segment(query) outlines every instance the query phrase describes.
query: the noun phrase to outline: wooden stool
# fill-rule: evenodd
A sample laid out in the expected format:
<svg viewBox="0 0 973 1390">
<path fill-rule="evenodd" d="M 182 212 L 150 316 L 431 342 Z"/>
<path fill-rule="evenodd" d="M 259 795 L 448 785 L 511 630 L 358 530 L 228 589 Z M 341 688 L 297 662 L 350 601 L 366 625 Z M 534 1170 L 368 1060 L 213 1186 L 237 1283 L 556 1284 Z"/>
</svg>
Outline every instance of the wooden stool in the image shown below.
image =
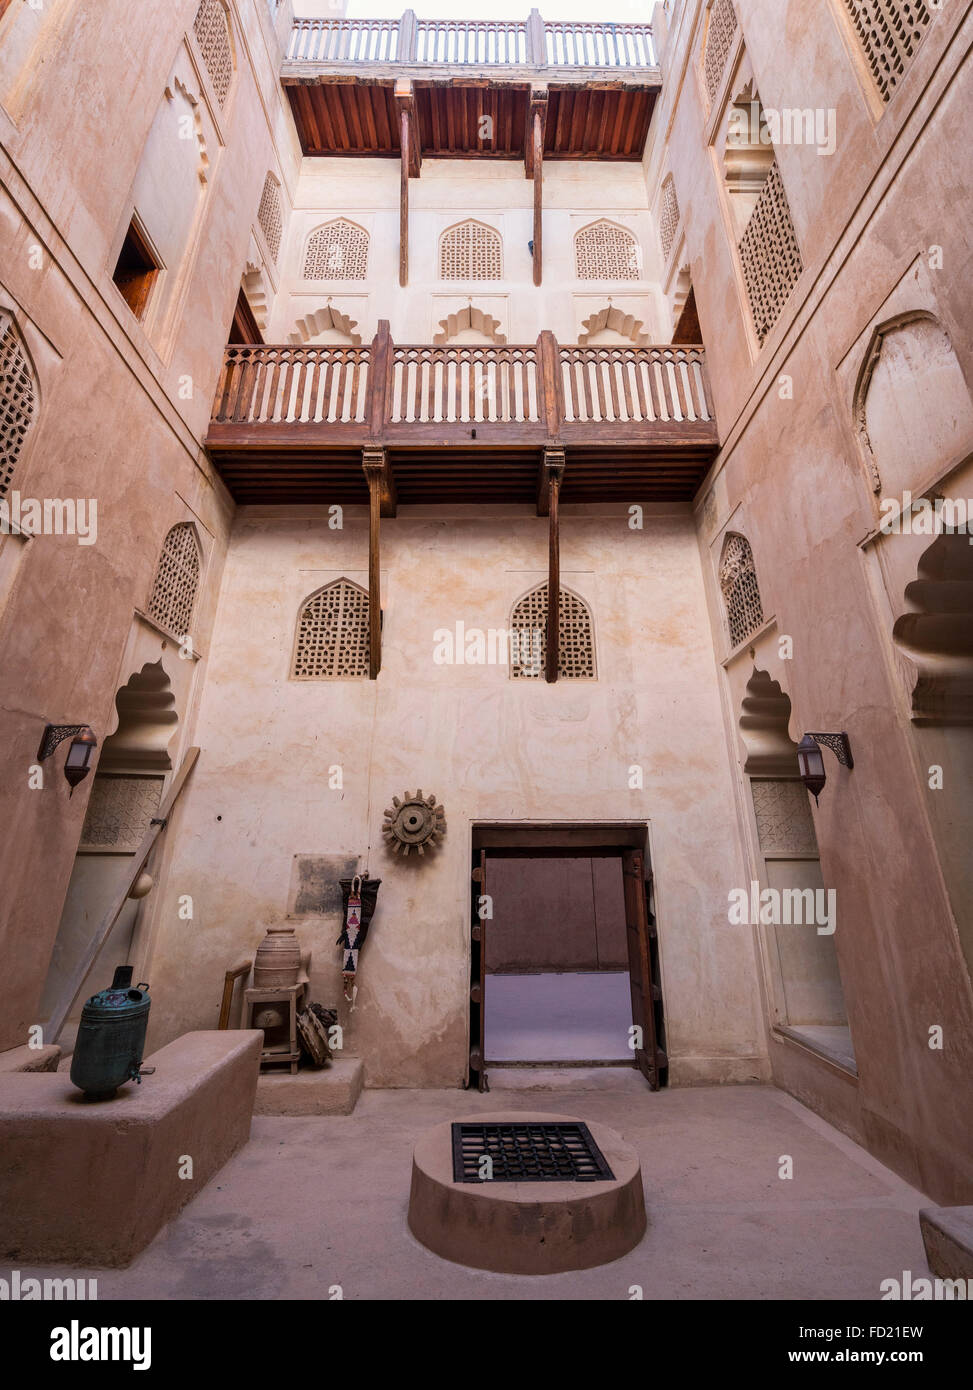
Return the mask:
<svg viewBox="0 0 973 1390">
<path fill-rule="evenodd" d="M 247 988 L 244 993 L 244 1003 L 242 1024 L 244 1028 L 262 1028 L 264 1035 L 264 1045 L 260 1055 L 260 1067 L 289 1063 L 292 1074 L 297 1072 L 301 1052 L 297 1034 L 298 997 L 306 987 L 302 984 L 266 989 Z M 261 1024 L 259 1020 L 261 1012 L 272 1012 L 286 1015 L 286 1020 Z M 274 1005 L 279 1006 L 275 1011 L 270 1008 Z"/>
</svg>

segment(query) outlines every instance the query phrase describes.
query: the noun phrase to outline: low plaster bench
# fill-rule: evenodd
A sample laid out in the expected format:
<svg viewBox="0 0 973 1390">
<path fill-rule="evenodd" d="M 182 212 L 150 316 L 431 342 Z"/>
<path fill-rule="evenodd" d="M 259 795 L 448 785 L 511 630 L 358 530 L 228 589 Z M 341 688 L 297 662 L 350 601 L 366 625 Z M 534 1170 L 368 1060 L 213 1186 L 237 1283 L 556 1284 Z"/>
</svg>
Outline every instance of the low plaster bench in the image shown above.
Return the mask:
<svg viewBox="0 0 973 1390">
<path fill-rule="evenodd" d="M 143 1067 L 155 1067 L 154 1074 L 120 1088 L 113 1100 L 89 1103 L 64 1072 L 0 1073 L 0 1258 L 21 1262 L 111 1266 L 127 1265 L 248 1140 L 263 1039 L 261 1030 L 189 1032 L 144 1060 Z M 179 1177 L 187 1156 L 192 1159 L 192 1178 Z"/>
</svg>

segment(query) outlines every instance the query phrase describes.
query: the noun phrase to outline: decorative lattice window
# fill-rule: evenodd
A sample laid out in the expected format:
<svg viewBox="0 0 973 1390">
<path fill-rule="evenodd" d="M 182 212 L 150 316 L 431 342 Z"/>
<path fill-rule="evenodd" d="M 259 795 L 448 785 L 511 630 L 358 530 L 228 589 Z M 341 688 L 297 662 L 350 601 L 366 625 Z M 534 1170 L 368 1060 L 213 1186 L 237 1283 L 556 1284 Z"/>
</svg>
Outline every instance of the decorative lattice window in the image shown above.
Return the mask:
<svg viewBox="0 0 973 1390">
<path fill-rule="evenodd" d="M 220 0 L 202 0 L 194 22 L 194 30 L 208 75 L 221 108 L 224 106 L 233 79 L 233 56 L 227 12 Z"/>
<path fill-rule="evenodd" d="M 283 219 L 279 185 L 269 172 L 266 177 L 258 213 L 258 222 L 262 230 L 269 250 L 274 261 L 278 259 L 282 233 Z"/>
<path fill-rule="evenodd" d="M 198 589 L 201 567 L 200 551 L 194 524 L 179 523 L 170 530 L 165 540 L 147 610 L 148 615 L 168 631 L 180 637 L 189 633 Z"/>
<path fill-rule="evenodd" d="M 502 239 L 497 230 L 471 219 L 450 228 L 443 233 L 440 243 L 440 276 L 441 280 L 458 281 L 502 280 L 503 274 Z"/>
<path fill-rule="evenodd" d="M 731 649 L 737 647 L 762 626 L 764 619 L 754 560 L 750 544 L 742 535 L 730 534 L 724 546 L 719 575 L 719 581 L 726 607 Z"/>
<path fill-rule="evenodd" d="M 548 612 L 548 586 L 546 582 L 523 596 L 515 606 L 511 620 L 511 673 L 514 678 L 535 679 L 544 677 L 546 664 L 546 636 Z M 558 653 L 558 678 L 595 680 L 594 628 L 591 613 L 584 601 L 562 587 L 559 591 Z"/>
<path fill-rule="evenodd" d="M 776 159 L 771 167 L 739 246 L 743 273 L 758 341 L 762 345 L 779 318 L 803 270 L 803 262 L 778 165 Z"/>
<path fill-rule="evenodd" d="M 370 669 L 369 598 L 367 591 L 351 581 L 341 578 L 313 594 L 303 605 L 299 616 L 291 676 L 296 679 L 368 679 Z"/>
<path fill-rule="evenodd" d="M 932 19 L 935 7 L 931 0 L 844 0 L 844 4 L 878 89 L 884 101 L 889 101 L 911 62 Z"/>
<path fill-rule="evenodd" d="M 675 189 L 673 175 L 669 174 L 663 184 L 660 211 L 660 237 L 665 261 L 669 259 L 680 220 L 680 211 Z"/>
<path fill-rule="evenodd" d="M 575 236 L 576 276 L 581 280 L 616 281 L 634 281 L 640 279 L 642 266 L 641 251 L 635 237 L 629 231 L 606 220 L 602 220 L 581 229 Z"/>
<path fill-rule="evenodd" d="M 703 67 L 705 84 L 709 101 L 713 103 L 719 90 L 738 25 L 737 15 L 731 0 L 714 0 L 708 16 Z"/>
<path fill-rule="evenodd" d="M 36 387 L 28 360 L 15 327 L 9 316 L 0 313 L 0 497 L 4 496 L 8 490 L 30 426 L 36 413 L 37 401 Z"/>
<path fill-rule="evenodd" d="M 366 280 L 370 237 L 364 229 L 344 219 L 337 219 L 316 230 L 307 243 L 302 277 L 306 280 Z"/>
</svg>

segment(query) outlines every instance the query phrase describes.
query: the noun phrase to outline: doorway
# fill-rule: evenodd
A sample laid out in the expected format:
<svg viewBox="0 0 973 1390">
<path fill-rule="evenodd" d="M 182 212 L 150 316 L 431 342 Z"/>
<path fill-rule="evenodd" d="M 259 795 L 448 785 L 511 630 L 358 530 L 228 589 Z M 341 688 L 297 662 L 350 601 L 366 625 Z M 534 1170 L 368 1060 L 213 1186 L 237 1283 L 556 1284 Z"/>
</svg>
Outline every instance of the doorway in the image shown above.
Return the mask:
<svg viewBox="0 0 973 1390">
<path fill-rule="evenodd" d="M 651 874 L 647 869 L 647 826 L 627 823 L 619 825 L 475 826 L 473 830 L 470 1050 L 470 1085 L 486 1090 L 489 1067 L 639 1067 L 654 1090 L 666 1082 L 665 1028 Z"/>
</svg>

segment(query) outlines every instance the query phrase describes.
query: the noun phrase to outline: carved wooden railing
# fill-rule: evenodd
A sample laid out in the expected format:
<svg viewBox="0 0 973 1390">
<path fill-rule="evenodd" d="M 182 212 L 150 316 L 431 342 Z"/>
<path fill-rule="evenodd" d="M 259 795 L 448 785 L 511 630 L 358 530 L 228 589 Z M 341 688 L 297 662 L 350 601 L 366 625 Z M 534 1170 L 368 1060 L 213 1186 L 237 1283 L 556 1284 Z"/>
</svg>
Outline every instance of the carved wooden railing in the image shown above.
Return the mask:
<svg viewBox="0 0 973 1390">
<path fill-rule="evenodd" d="M 650 24 L 616 24 L 608 22 L 545 22 L 535 9 L 526 21 L 418 19 L 413 11 L 407 9 L 401 19 L 295 19 L 287 60 L 323 64 L 403 64 L 469 66 L 589 67 L 598 68 L 645 68 L 657 65 Z"/>
<path fill-rule="evenodd" d="M 564 423 L 618 424 L 647 422 L 708 421 L 713 418 L 702 348 L 669 346 L 631 347 L 572 347 L 559 348 L 561 398 Z"/>
<path fill-rule="evenodd" d="M 715 422 L 702 347 L 691 346 L 560 346 L 548 331 L 533 344 L 398 345 L 391 340 L 386 320 L 372 343 L 358 347 L 333 345 L 309 346 L 244 345 L 227 347 L 211 423 L 211 442 L 257 446 L 261 438 L 307 443 L 348 440 L 505 439 L 513 445 L 544 440 L 648 439 L 655 436 L 704 442 L 715 439 Z"/>
<path fill-rule="evenodd" d="M 537 347 L 487 345 L 415 346 L 393 346 L 392 355 L 391 391 L 387 416 L 388 423 L 531 423 L 540 421 Z"/>
<path fill-rule="evenodd" d="M 372 346 L 240 346 L 227 347 L 213 415 L 213 423 L 257 424 L 366 424 L 368 415 Z"/>
</svg>

